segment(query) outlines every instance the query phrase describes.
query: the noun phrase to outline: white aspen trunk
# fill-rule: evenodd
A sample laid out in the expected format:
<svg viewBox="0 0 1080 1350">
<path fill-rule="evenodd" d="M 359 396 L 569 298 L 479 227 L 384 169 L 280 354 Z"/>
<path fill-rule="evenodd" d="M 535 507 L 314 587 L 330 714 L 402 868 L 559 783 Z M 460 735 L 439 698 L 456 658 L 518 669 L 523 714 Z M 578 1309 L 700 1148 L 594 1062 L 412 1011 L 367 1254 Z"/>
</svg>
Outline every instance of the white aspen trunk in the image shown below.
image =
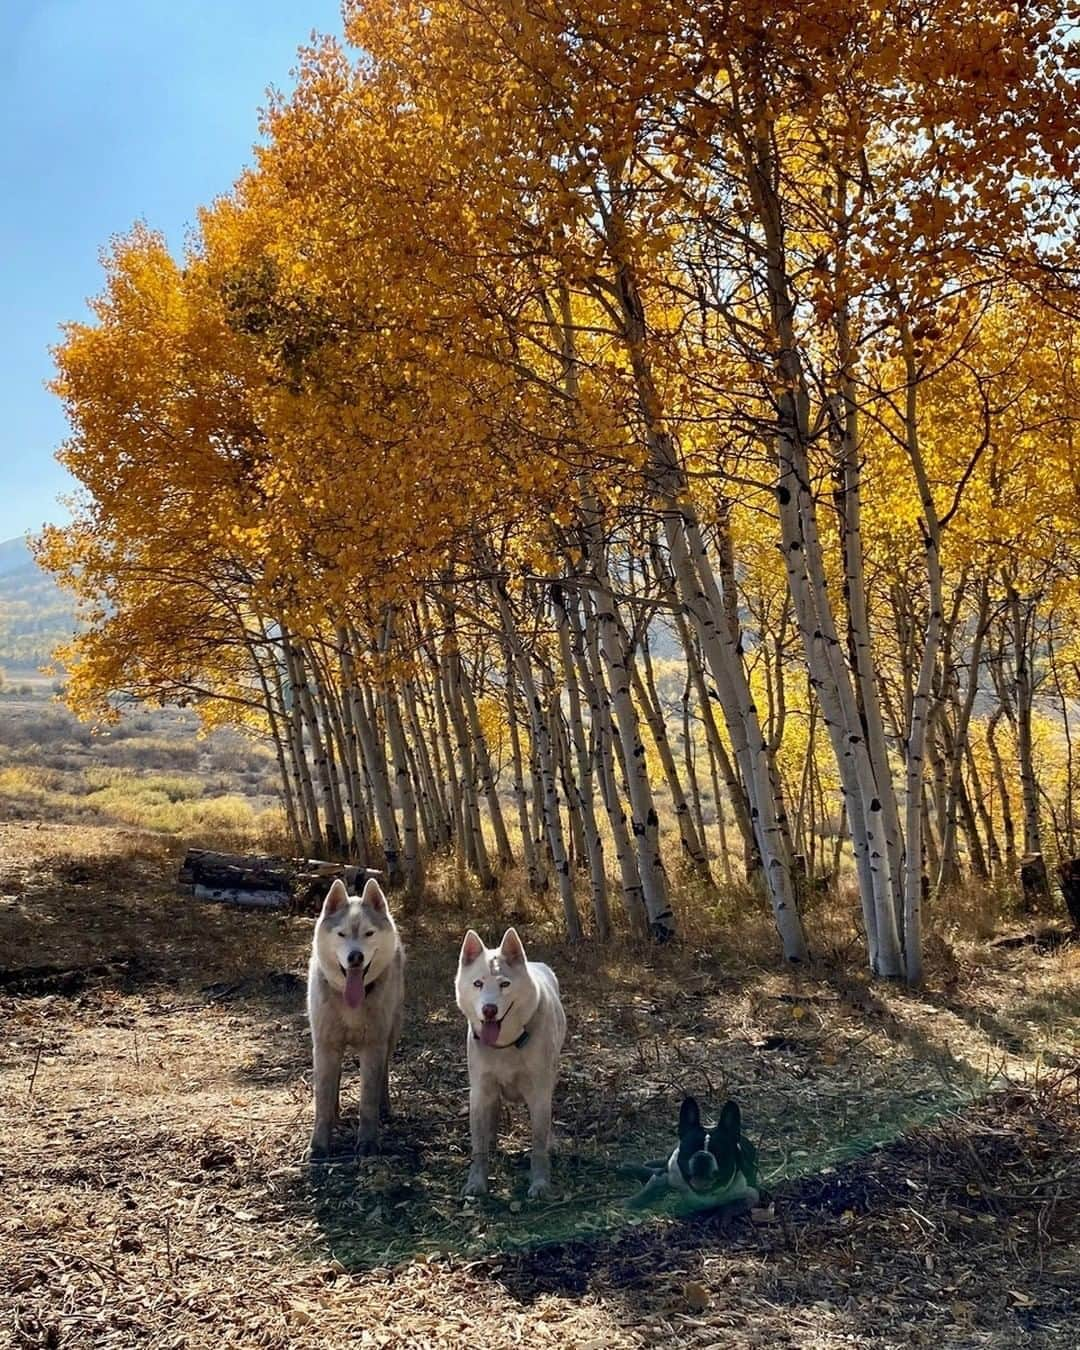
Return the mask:
<svg viewBox="0 0 1080 1350">
<path fill-rule="evenodd" d="M 327 852 L 331 856 L 342 851 L 344 842 L 339 831 L 335 799 L 326 747 L 321 733 L 308 679 L 306 658 L 302 647 L 298 643 L 294 648 L 294 662 L 298 680 L 295 692 L 312 749 L 322 803 L 323 829 Z"/>
<path fill-rule="evenodd" d="M 433 648 L 429 653 L 432 670 L 432 697 L 436 713 L 437 733 L 435 741 L 444 770 L 449 802 L 451 831 L 456 856 L 458 861 L 459 881 L 463 881 L 466 862 L 464 801 L 454 754 L 444 693 L 444 679 L 441 661 Z"/>
<path fill-rule="evenodd" d="M 642 644 L 642 663 L 645 674 L 644 679 L 631 655 L 630 663 L 634 689 L 638 704 L 643 711 L 669 787 L 679 832 L 683 858 L 710 889 L 713 883 L 704 849 L 695 826 L 670 745 L 664 716 L 657 691 L 646 636 Z M 630 641 L 624 625 L 620 623 L 625 647 L 630 651 Z"/>
<path fill-rule="evenodd" d="M 418 751 L 422 756 L 429 782 L 439 849 L 449 849 L 453 843 L 453 821 L 448 789 L 448 778 L 442 761 L 441 740 L 433 698 L 430 705 L 422 674 L 418 672 L 408 683 L 416 702 L 410 713 L 410 731 Z"/>
<path fill-rule="evenodd" d="M 424 885 L 424 870 L 419 845 L 417 806 L 409 769 L 406 741 L 396 697 L 392 688 L 387 683 L 382 692 L 384 715 L 394 766 L 398 800 L 401 804 L 402 820 L 402 850 L 405 885 L 409 893 L 415 896 L 422 892 Z"/>
<path fill-rule="evenodd" d="M 296 807 L 305 846 L 301 851 L 306 855 L 319 853 L 316 843 L 318 832 L 317 817 L 313 820 L 303 782 L 303 777 L 306 766 L 303 762 L 303 745 L 299 742 L 291 695 L 287 698 L 279 665 L 276 661 L 271 664 L 275 697 L 281 709 L 282 727 L 288 761 L 294 787 Z M 278 642 L 282 653 L 281 663 L 286 667 L 286 679 L 289 679 L 284 643 Z M 313 790 L 309 802 L 314 805 Z"/>
<path fill-rule="evenodd" d="M 792 865 L 777 816 L 767 752 L 755 705 L 738 650 L 724 615 L 723 603 L 696 518 L 687 503 L 682 509 L 665 511 L 664 527 L 680 600 L 692 622 L 703 653 L 712 672 L 735 755 L 750 804 L 751 821 L 777 930 L 787 960 L 804 963 L 808 955 L 796 901 Z"/>
<path fill-rule="evenodd" d="M 723 610 L 723 602 L 702 539 L 695 514 L 684 491 L 685 481 L 670 434 L 663 427 L 659 400 L 646 357 L 644 312 L 637 283 L 628 260 L 617 258 L 615 284 L 624 323 L 623 337 L 634 378 L 645 429 L 645 438 L 663 514 L 664 529 L 679 597 L 692 619 L 716 683 L 746 787 L 772 910 L 786 958 L 796 962 L 808 958 L 805 940 L 797 909 L 790 856 L 786 849 L 772 793 L 767 753 L 745 671 Z M 616 237 L 622 234 L 622 221 L 615 220 Z"/>
<path fill-rule="evenodd" d="M 524 769 L 517 710 L 516 683 L 512 657 L 508 647 L 504 642 L 505 688 L 507 718 L 512 758 L 513 789 L 518 815 L 519 829 L 522 840 L 523 857 L 530 891 L 536 895 L 543 890 L 545 884 L 534 841 L 524 780 Z"/>
<path fill-rule="evenodd" d="M 996 727 L 1003 711 L 1000 705 L 990 717 L 986 730 L 986 741 L 991 760 L 993 776 L 1000 801 L 1004 842 L 1004 861 L 1006 872 L 1011 880 L 1018 876 L 1019 864 L 1011 796 L 1008 790 L 1002 758 L 996 740 Z"/>
<path fill-rule="evenodd" d="M 350 843 L 350 822 L 346 820 L 345 811 L 350 798 L 351 781 L 348 776 L 347 763 L 347 747 L 337 694 L 332 674 L 319 651 L 313 648 L 311 652 L 311 664 L 314 677 L 314 688 L 316 703 L 323 726 L 334 801 L 336 826 L 341 842 L 342 856 L 353 856 L 355 846 Z"/>
<path fill-rule="evenodd" d="M 721 792 L 717 758 L 712 739 L 707 734 L 706 743 L 709 761 L 710 779 L 712 789 L 721 864 L 723 871 L 725 884 L 729 886 L 733 885 L 733 874 L 724 808 L 724 799 Z"/>
<path fill-rule="evenodd" d="M 644 892 L 621 795 L 618 788 L 614 762 L 614 735 L 609 694 L 603 677 L 597 627 L 587 614 L 584 623 L 576 602 L 568 608 L 572 637 L 572 648 L 581 683 L 590 706 L 590 722 L 593 730 L 602 797 L 612 833 L 620 876 L 623 902 L 632 931 L 645 932 L 647 927 Z"/>
<path fill-rule="evenodd" d="M 263 703 L 275 751 L 287 824 L 293 846 L 300 849 L 304 841 L 299 819 L 293 785 L 286 757 L 285 744 L 286 733 L 283 728 L 281 705 L 273 696 L 263 661 L 253 640 L 246 643 L 250 658 L 262 691 Z M 272 643 L 270 665 L 274 663 Z M 266 635 L 264 627 L 263 636 L 268 643 Z"/>
<path fill-rule="evenodd" d="M 576 788 L 577 802 L 589 867 L 591 896 L 596 933 L 603 941 L 610 937 L 610 918 L 607 893 L 607 880 L 603 848 L 595 813 L 594 771 L 583 720 L 580 688 L 572 650 L 567 603 L 561 587 L 551 586 L 550 591 L 555 615 L 560 654 L 569 705 L 569 724 L 577 763 Z"/>
<path fill-rule="evenodd" d="M 353 722 L 358 735 L 365 773 L 371 786 L 372 806 L 381 840 L 381 845 L 389 885 L 396 886 L 402 882 L 401 846 L 390 786 L 387 778 L 385 760 L 376 741 L 382 738 L 373 724 L 363 693 L 356 676 L 356 664 L 351 649 L 347 649 L 344 658 L 348 681 L 347 696 L 351 701 Z"/>
<path fill-rule="evenodd" d="M 533 748 L 538 760 L 543 792 L 543 817 L 548 845 L 559 886 L 568 938 L 574 942 L 581 941 L 583 935 L 563 833 L 556 779 L 554 756 L 546 714 L 537 689 L 528 655 L 518 634 L 509 602 L 500 582 L 495 581 L 493 588 L 507 643 L 515 659 L 519 678 L 529 711 Z"/>
<path fill-rule="evenodd" d="M 514 859 L 499 798 L 488 745 L 481 726 L 477 706 L 467 674 L 461 663 L 461 689 L 472 740 L 474 761 L 479 771 L 479 777 L 484 793 L 495 839 L 500 868 L 506 870 L 512 866 Z"/>
<path fill-rule="evenodd" d="M 602 561 L 594 558 L 594 568 L 604 590 L 589 597 L 593 603 L 593 615 L 599 635 L 600 649 L 605 665 L 615 724 L 621 744 L 633 832 L 649 930 L 653 937 L 662 942 L 675 935 L 675 924 L 659 842 L 659 822 L 648 777 L 637 712 L 631 696 L 631 677 L 628 658 Z"/>
<path fill-rule="evenodd" d="M 987 843 L 987 853 L 989 876 L 993 881 L 1001 876 L 1003 858 L 990 807 L 974 755 L 972 742 L 970 736 L 964 748 L 967 775 L 971 788 L 971 794 Z"/>
<path fill-rule="evenodd" d="M 461 660 L 455 635 L 451 631 L 444 648 L 442 664 L 445 677 L 445 690 L 446 702 L 455 736 L 457 759 L 461 769 L 463 821 L 465 828 L 465 854 L 482 888 L 488 891 L 494 887 L 495 881 L 483 833 L 477 789 L 477 773 L 471 738 L 469 734 L 461 689 L 462 675 Z"/>
<path fill-rule="evenodd" d="M 967 689 L 957 709 L 956 723 L 949 748 L 948 815 L 940 868 L 937 879 L 938 889 L 957 881 L 956 861 L 957 813 L 963 786 L 964 749 L 969 745 L 970 722 L 977 695 L 983 642 L 989 617 L 989 592 L 988 579 L 984 578 L 980 584 L 979 601 L 971 647 Z M 949 686 L 954 685 L 950 677 Z"/>
<path fill-rule="evenodd" d="M 891 878 L 901 877 L 903 846 L 897 798 L 893 789 L 887 742 L 875 674 L 868 612 L 861 525 L 861 467 L 856 403 L 850 377 L 841 375 L 843 405 L 836 415 L 843 423 L 841 432 L 843 489 L 842 502 L 842 549 L 851 651 L 858 698 L 857 709 L 861 714 L 874 782 L 889 788 L 879 794 Z M 841 357 L 844 369 L 850 359 L 846 314 L 838 318 L 845 354 Z M 900 894 L 894 883 L 894 894 Z"/>
<path fill-rule="evenodd" d="M 430 856 L 442 850 L 443 841 L 440 835 L 440 815 L 436 795 L 436 788 L 428 752 L 427 739 L 422 730 L 417 701 L 415 681 L 409 678 L 402 681 L 399 702 L 403 722 L 406 750 L 417 803 L 419 820 L 426 853 Z"/>
<path fill-rule="evenodd" d="M 346 763 L 348 804 L 352 829 L 353 845 L 357 860 L 364 866 L 368 865 L 368 850 L 371 834 L 369 818 L 365 809 L 364 782 L 358 738 L 353 718 L 347 664 L 348 635 L 340 628 L 337 635 L 338 661 L 341 678 L 341 716 L 344 738 L 343 751 Z"/>
<path fill-rule="evenodd" d="M 589 859 L 579 802 L 579 796 L 572 768 L 568 733 L 559 698 L 545 670 L 542 690 L 549 721 L 549 728 L 556 761 L 557 770 L 562 787 L 562 800 L 565 804 L 566 823 L 570 841 L 570 865 L 573 870 L 588 871 Z"/>
<path fill-rule="evenodd" d="M 935 504 L 920 449 L 916 416 L 917 372 L 911 335 L 905 318 L 902 328 L 907 383 L 905 405 L 906 448 L 916 477 L 923 514 L 922 527 L 929 588 L 929 616 L 911 714 L 905 755 L 907 783 L 904 906 L 904 939 L 907 981 L 913 985 L 921 983 L 923 977 L 921 915 L 922 892 L 921 801 L 924 778 L 923 755 L 927 732 L 929 702 L 942 634 L 943 614 L 943 593 L 940 554 L 940 531 Z"/>
<path fill-rule="evenodd" d="M 795 326 L 795 309 L 787 276 L 783 216 L 777 191 L 773 144 L 764 123 L 742 142 L 746 180 L 762 232 L 765 249 L 765 285 L 777 350 L 776 367 L 781 389 L 777 396 L 776 451 L 779 464 L 778 497 L 789 583 L 807 658 L 822 707 L 822 714 L 838 760 L 856 859 L 871 965 L 879 974 L 894 977 L 904 972 L 898 920 L 899 894 L 890 865 L 897 843 L 888 837 L 890 813 L 884 807 L 885 794 L 894 792 L 891 779 L 877 783 L 849 675 L 844 665 L 826 580 L 807 454 L 809 438 L 809 406 Z"/>
<path fill-rule="evenodd" d="M 744 857 L 755 853 L 757 847 L 745 791 L 722 741 L 713 712 L 697 643 L 693 640 L 684 612 L 675 610 L 676 627 L 694 686 L 710 752 L 710 767 L 726 882 L 733 881 L 723 811 L 723 800 L 717 778 L 717 771 L 723 780 L 727 797 L 744 846 Z"/>
<path fill-rule="evenodd" d="M 439 852 L 441 845 L 437 831 L 437 822 L 433 811 L 426 778 L 421 768 L 416 747 L 409 734 L 407 720 L 403 718 L 405 725 L 405 752 L 417 807 L 424 856 L 430 857 Z"/>
<path fill-rule="evenodd" d="M 299 678 L 292 641 L 284 625 L 280 625 L 282 632 L 282 646 L 289 683 L 290 708 L 289 715 L 293 752 L 301 788 L 301 797 L 314 850 L 320 856 L 326 852 L 313 784 L 308 763 L 304 735 L 303 715 L 297 689 Z"/>
<path fill-rule="evenodd" d="M 691 713 L 691 692 L 694 684 L 688 669 L 681 699 L 684 762 L 691 793 L 691 797 L 695 818 L 695 824 L 703 853 L 707 863 L 709 855 L 702 801 L 696 762 L 696 751 Z"/>
<path fill-rule="evenodd" d="M 1020 775 L 1023 818 L 1024 851 L 1025 855 L 1043 855 L 1043 846 L 1039 813 L 1039 791 L 1034 765 L 1032 724 L 1033 691 L 1030 663 L 1032 608 L 1030 601 L 1025 612 L 1021 607 L 1021 598 L 1013 579 L 1006 575 L 1005 581 L 1010 640 L 1012 647 L 1015 694 L 1015 722 L 1017 753 Z"/>
</svg>

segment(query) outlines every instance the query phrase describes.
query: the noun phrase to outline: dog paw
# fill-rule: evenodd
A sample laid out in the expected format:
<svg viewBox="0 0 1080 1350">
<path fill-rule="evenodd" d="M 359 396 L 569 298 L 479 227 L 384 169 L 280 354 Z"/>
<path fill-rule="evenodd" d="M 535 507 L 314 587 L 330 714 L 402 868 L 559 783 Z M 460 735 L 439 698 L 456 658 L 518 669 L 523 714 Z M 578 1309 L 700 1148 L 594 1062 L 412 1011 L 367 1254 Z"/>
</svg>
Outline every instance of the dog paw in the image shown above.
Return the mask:
<svg viewBox="0 0 1080 1350">
<path fill-rule="evenodd" d="M 536 1179 L 530 1185 L 527 1193 L 529 1199 L 545 1199 L 551 1197 L 553 1190 L 550 1180 L 544 1179 Z"/>
<path fill-rule="evenodd" d="M 462 1198 L 484 1195 L 488 1193 L 488 1186 L 487 1177 L 470 1175 L 461 1191 Z"/>
</svg>

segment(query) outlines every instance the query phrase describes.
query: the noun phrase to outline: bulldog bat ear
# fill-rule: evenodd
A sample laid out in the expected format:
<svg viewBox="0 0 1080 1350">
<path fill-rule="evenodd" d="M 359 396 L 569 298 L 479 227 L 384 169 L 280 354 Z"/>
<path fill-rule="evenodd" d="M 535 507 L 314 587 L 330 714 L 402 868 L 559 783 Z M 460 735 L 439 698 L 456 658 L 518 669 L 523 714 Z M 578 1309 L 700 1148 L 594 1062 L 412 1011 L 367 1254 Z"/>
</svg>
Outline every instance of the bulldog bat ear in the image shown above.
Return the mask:
<svg viewBox="0 0 1080 1350">
<path fill-rule="evenodd" d="M 484 943 L 476 932 L 470 929 L 465 935 L 460 952 L 459 965 L 464 967 L 472 964 L 482 955 L 485 949 Z"/>
<path fill-rule="evenodd" d="M 508 965 L 524 964 L 526 960 L 525 950 L 521 940 L 515 929 L 511 927 L 506 930 L 500 946 L 500 954 Z"/>
<path fill-rule="evenodd" d="M 344 882 L 338 877 L 331 885 L 323 902 L 322 913 L 326 917 L 337 912 L 348 902 L 348 894 Z"/>
<path fill-rule="evenodd" d="M 738 1142 L 741 1134 L 741 1111 L 736 1101 L 730 1099 L 722 1109 L 716 1130 L 722 1136 L 733 1144 Z"/>
<path fill-rule="evenodd" d="M 687 1097 L 683 1100 L 680 1110 L 678 1132 L 680 1137 L 690 1132 L 701 1128 L 700 1111 L 697 1101 L 692 1097 Z"/>
<path fill-rule="evenodd" d="M 368 878 L 361 895 L 362 902 L 374 910 L 382 912 L 387 911 L 387 902 L 384 892 L 375 878 Z"/>
</svg>

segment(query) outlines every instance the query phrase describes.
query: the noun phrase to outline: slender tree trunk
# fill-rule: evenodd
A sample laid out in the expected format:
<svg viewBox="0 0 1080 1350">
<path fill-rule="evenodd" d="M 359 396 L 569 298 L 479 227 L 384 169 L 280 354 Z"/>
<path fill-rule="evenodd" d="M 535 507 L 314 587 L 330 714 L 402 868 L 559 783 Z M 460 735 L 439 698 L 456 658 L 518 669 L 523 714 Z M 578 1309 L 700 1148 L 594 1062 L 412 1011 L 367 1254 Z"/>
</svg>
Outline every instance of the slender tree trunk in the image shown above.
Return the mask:
<svg viewBox="0 0 1080 1350">
<path fill-rule="evenodd" d="M 624 625 L 620 624 L 624 646 L 628 653 L 631 678 L 638 705 L 644 713 L 669 789 L 680 835 L 682 855 L 691 868 L 708 886 L 713 885 L 707 858 L 695 827 L 689 804 L 680 780 L 667 733 L 665 718 L 657 691 L 646 637 L 642 644 L 642 663 L 645 673 L 644 681 L 631 652 L 631 645 Z"/>
<path fill-rule="evenodd" d="M 604 941 L 610 936 L 610 920 L 607 892 L 607 880 L 602 843 L 596 819 L 593 763 L 586 736 L 581 703 L 581 693 L 572 648 L 567 602 L 561 588 L 552 586 L 551 592 L 559 644 L 560 655 L 569 703 L 569 723 L 577 765 L 576 785 L 577 803 L 589 868 L 591 895 L 596 933 Z"/>
<path fill-rule="evenodd" d="M 610 692 L 615 726 L 621 743 L 633 832 L 650 933 L 661 942 L 675 934 L 675 921 L 668 894 L 668 886 L 660 849 L 658 817 L 648 776 L 637 713 L 631 694 L 631 677 L 629 661 L 606 576 L 601 576 L 602 566 L 594 557 L 594 565 L 605 589 L 600 595 L 589 598 L 593 601 L 592 617 L 596 624 Z"/>
<path fill-rule="evenodd" d="M 609 692 L 604 679 L 597 626 L 590 609 L 577 603 L 568 608 L 572 637 L 572 648 L 582 685 L 589 703 L 602 796 L 611 829 L 620 877 L 624 906 L 632 931 L 647 932 L 648 921 L 642 882 L 615 771 L 616 736 L 614 732 Z"/>
<path fill-rule="evenodd" d="M 405 885 L 410 894 L 416 896 L 422 892 L 424 885 L 424 871 L 419 844 L 418 813 L 409 766 L 406 740 L 395 693 L 387 684 L 382 691 L 383 713 L 393 761 L 398 800 L 401 806 L 402 824 L 402 860 Z"/>
<path fill-rule="evenodd" d="M 501 869 L 506 870 L 512 866 L 514 859 L 499 798 L 488 745 L 481 726 L 477 706 L 469 680 L 462 667 L 461 690 L 472 740 L 473 756 L 487 803 Z"/>
<path fill-rule="evenodd" d="M 493 588 L 507 643 L 514 657 L 520 681 L 529 710 L 533 745 L 538 760 L 543 790 L 543 815 L 548 844 L 559 886 L 568 938 L 574 942 L 581 941 L 583 934 L 563 833 L 557 788 L 555 758 L 546 714 L 537 689 L 528 655 L 518 634 L 509 602 L 501 583 L 495 582 Z"/>
<path fill-rule="evenodd" d="M 359 739 L 365 774 L 371 786 L 371 804 L 378 828 L 388 884 L 393 887 L 400 885 L 403 879 L 400 838 L 384 756 L 381 751 L 381 735 L 371 716 L 362 690 L 356 678 L 356 665 L 350 641 L 343 650 L 344 669 L 347 673 L 347 695 L 351 700 L 352 719 Z"/>
<path fill-rule="evenodd" d="M 288 733 L 283 724 L 283 701 L 274 657 L 275 645 L 271 643 L 268 661 L 264 663 L 254 642 L 248 644 L 250 657 L 262 691 L 264 707 L 275 751 L 287 824 L 293 847 L 298 852 L 306 852 L 307 844 L 304 831 L 301 826 L 291 772 L 286 756 L 286 745 Z M 266 663 L 274 670 L 276 688 L 272 691 L 267 674 Z"/>
<path fill-rule="evenodd" d="M 530 892 L 537 894 L 546 888 L 533 835 L 525 786 L 523 760 L 517 711 L 516 684 L 513 662 L 508 646 L 504 643 L 506 709 L 512 757 L 513 789 L 518 811 L 519 828 L 522 840 L 523 854 Z"/>
<path fill-rule="evenodd" d="M 992 764 L 993 774 L 1001 805 L 1003 831 L 1005 842 L 1005 865 L 1009 878 L 1015 883 L 1019 870 L 1019 861 L 1016 843 L 1016 836 L 1011 799 L 1006 780 L 1003 763 L 996 740 L 996 726 L 1002 714 L 1000 705 L 989 719 L 986 730 L 986 741 Z"/>
<path fill-rule="evenodd" d="M 1023 609 L 1020 595 L 1011 579 L 1005 577 L 1010 636 L 1014 665 L 1017 755 L 1019 763 L 1023 812 L 1024 855 L 1044 855 L 1039 815 L 1039 787 L 1035 771 L 1032 726 L 1033 692 L 1031 668 L 1031 646 L 1032 604 Z"/>
<path fill-rule="evenodd" d="M 1002 865 L 1002 852 L 996 834 L 991 810 L 987 803 L 972 747 L 970 736 L 965 746 L 965 759 L 971 798 L 977 811 L 983 832 L 986 836 L 990 875 L 995 878 L 1000 877 Z"/>
<path fill-rule="evenodd" d="M 303 722 L 312 749 L 316 771 L 315 776 L 319 783 L 322 802 L 322 816 L 326 849 L 329 855 L 340 854 L 344 845 L 338 825 L 334 795 L 325 743 L 321 734 L 308 680 L 306 661 L 301 647 L 296 644 L 293 648 L 293 658 L 296 675 L 295 697 L 298 701 Z"/>
<path fill-rule="evenodd" d="M 690 786 L 695 824 L 703 855 L 708 863 L 709 854 L 703 808 L 696 761 L 696 751 L 691 714 L 691 693 L 693 682 L 688 669 L 681 698 L 683 749 L 687 780 Z"/>
</svg>

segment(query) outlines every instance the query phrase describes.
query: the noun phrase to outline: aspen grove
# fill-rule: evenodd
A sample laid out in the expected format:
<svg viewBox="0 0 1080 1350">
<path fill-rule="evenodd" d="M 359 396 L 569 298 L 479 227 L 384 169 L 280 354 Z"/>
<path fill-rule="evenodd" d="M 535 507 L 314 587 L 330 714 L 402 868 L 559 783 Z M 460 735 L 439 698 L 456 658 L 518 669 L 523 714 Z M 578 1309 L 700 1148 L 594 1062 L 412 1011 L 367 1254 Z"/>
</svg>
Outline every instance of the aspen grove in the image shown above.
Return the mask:
<svg viewBox="0 0 1080 1350">
<path fill-rule="evenodd" d="M 824 885 L 851 896 L 873 972 L 919 981 L 924 905 L 961 880 L 1012 887 L 1026 858 L 1048 892 L 1053 861 L 1076 855 L 1075 701 L 1080 695 L 1080 349 L 1077 332 L 1077 16 L 1046 0 L 987 8 L 965 0 L 370 0 L 345 2 L 347 45 L 320 39 L 303 53 L 294 94 L 270 102 L 254 169 L 206 209 L 181 259 L 143 225 L 111 244 L 91 320 L 64 329 L 55 384 L 73 430 L 59 457 L 84 488 L 71 526 L 45 530 L 37 553 L 82 599 L 85 625 L 64 653 L 70 702 L 86 715 L 110 715 L 118 697 L 196 703 L 207 722 L 236 721 L 273 742 L 288 828 L 297 851 L 361 861 L 419 895 L 432 858 L 451 856 L 462 883 L 488 889 L 511 868 L 557 900 L 569 939 L 627 929 L 669 939 L 687 908 L 746 882 L 767 899 L 785 957 L 802 962 L 813 945 L 811 896 Z"/>
</svg>

